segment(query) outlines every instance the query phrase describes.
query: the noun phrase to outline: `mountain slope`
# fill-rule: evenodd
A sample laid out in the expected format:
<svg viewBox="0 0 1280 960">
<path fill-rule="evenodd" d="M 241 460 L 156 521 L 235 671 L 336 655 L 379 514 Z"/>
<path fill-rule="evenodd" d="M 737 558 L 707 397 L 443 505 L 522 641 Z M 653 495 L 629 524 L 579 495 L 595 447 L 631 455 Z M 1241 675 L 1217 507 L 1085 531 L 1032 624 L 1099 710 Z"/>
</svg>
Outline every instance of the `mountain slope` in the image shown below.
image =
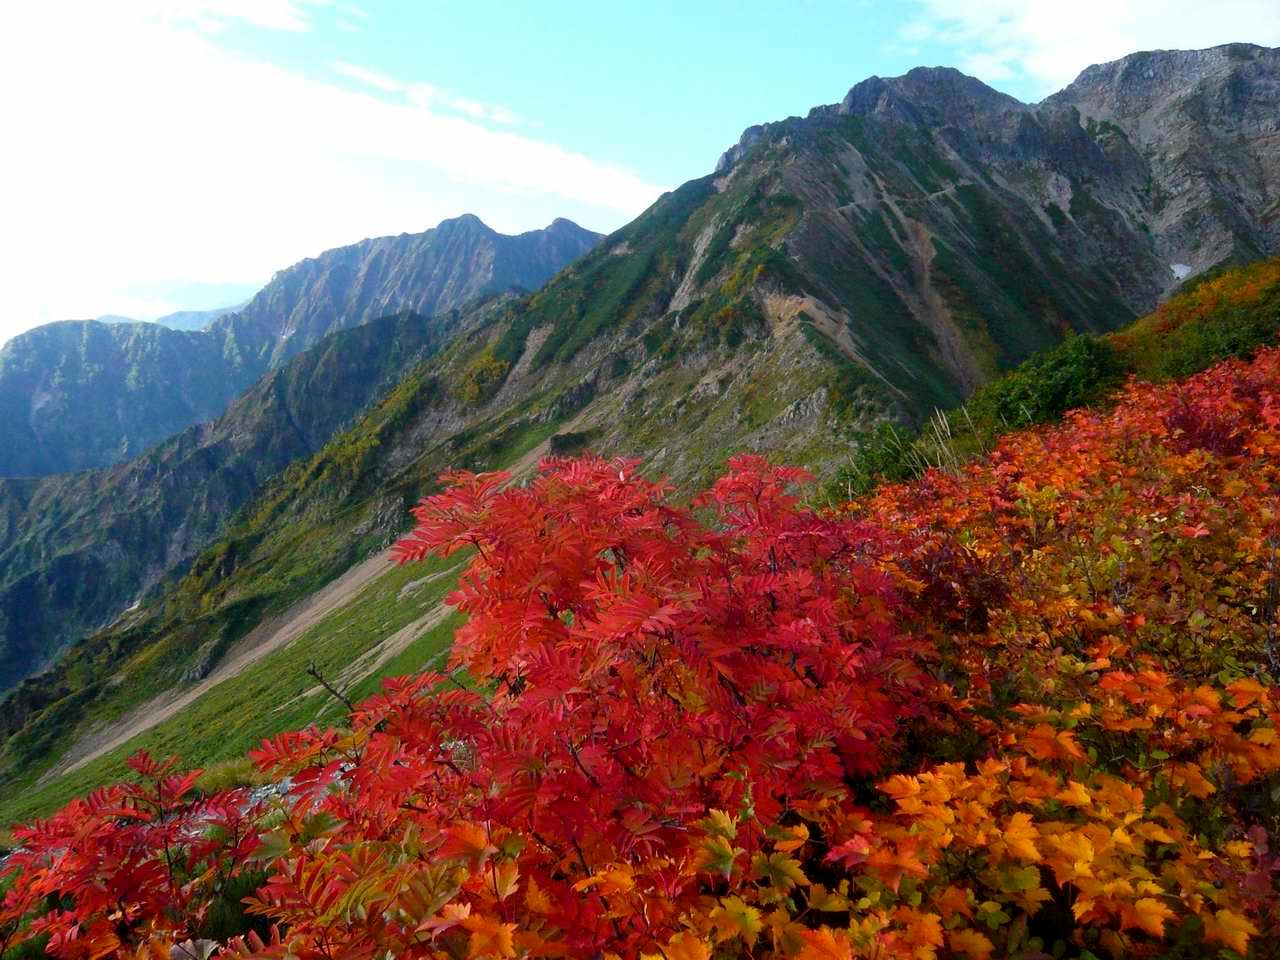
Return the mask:
<svg viewBox="0 0 1280 960">
<path fill-rule="evenodd" d="M 212 422 L 191 427 L 138 458 L 108 469 L 25 480 L 0 480 L 0 690 L 39 670 L 68 642 L 106 624 L 150 588 L 194 557 L 266 480 L 295 461 L 313 453 L 405 372 L 469 322 L 485 314 L 477 307 L 466 317 L 454 310 L 431 319 L 403 313 L 335 334 L 267 375 Z"/>
<path fill-rule="evenodd" d="M 177 331 L 155 324 L 69 321 L 46 325 L 11 339 L 0 352 L 0 476 L 36 476 L 109 465 L 136 455 L 185 427 L 218 416 L 231 400 L 266 372 L 336 331 L 405 310 L 430 316 L 458 306 L 481 294 L 535 288 L 593 246 L 599 236 L 561 219 L 545 229 L 514 236 L 499 235 L 473 216 L 463 216 L 422 233 L 379 238 L 332 250 L 282 271 L 239 311 L 220 316 L 201 331 Z"/>
<path fill-rule="evenodd" d="M 993 375 L 1072 332 L 1113 330 L 1153 306 L 1175 283 L 1150 197 L 1161 175 L 1129 140 L 1067 105 L 1026 106 L 954 71 L 934 69 L 858 84 L 841 103 L 749 131 L 713 173 L 672 192 L 538 292 L 498 309 L 413 372 L 355 427 L 268 485 L 174 589 L 78 646 L 49 675 L 22 684 L 5 715 L 10 783 L 25 783 L 79 736 L 179 687 L 191 670 L 379 549 L 405 525 L 408 507 L 448 468 L 529 467 L 540 453 L 582 450 L 645 458 L 649 468 L 691 487 L 718 473 L 727 453 L 753 449 L 833 475 L 863 430 L 887 419 L 918 422 L 936 406 L 951 406 Z M 1239 240 L 1274 251 L 1262 205 L 1240 221 Z M 1182 78 L 1189 87 L 1199 82 L 1194 61 Z M 1269 140 L 1255 139 L 1249 149 L 1270 155 Z M 1269 51 L 1248 62 L 1272 70 Z M 112 675 L 130 677 L 121 688 L 104 683 Z"/>
</svg>

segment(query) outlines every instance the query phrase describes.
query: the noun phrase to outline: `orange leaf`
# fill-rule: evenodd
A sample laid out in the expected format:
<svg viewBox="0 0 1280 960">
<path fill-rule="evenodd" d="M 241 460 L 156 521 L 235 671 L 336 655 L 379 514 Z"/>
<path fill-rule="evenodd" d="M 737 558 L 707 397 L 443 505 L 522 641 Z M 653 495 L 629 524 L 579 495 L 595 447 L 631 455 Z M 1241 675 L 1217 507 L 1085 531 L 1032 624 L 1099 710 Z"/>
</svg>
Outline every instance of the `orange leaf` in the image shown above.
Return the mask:
<svg viewBox="0 0 1280 960">
<path fill-rule="evenodd" d="M 480 825 L 472 823 L 460 823 L 448 828 L 446 841 L 439 850 L 439 856 L 443 859 L 459 858 L 468 861 L 472 869 L 479 869 L 492 853 L 497 853 L 496 848 L 489 844 L 487 832 Z"/>
<path fill-rule="evenodd" d="M 1035 828 L 1029 815 L 1025 813 L 1017 813 L 1011 816 L 1005 827 L 1003 838 L 1012 853 L 1021 858 L 1030 862 L 1038 862 L 1043 858 L 1034 841 L 1038 836 L 1038 832 Z"/>
<path fill-rule="evenodd" d="M 971 929 L 958 929 L 951 931 L 948 935 L 948 943 L 951 951 L 965 954 L 974 960 L 988 960 L 994 948 L 993 943 L 983 934 Z"/>
<path fill-rule="evenodd" d="M 1089 807 L 1092 803 L 1092 799 L 1086 788 L 1080 783 L 1074 780 L 1069 780 L 1069 786 L 1055 795 L 1056 799 L 1070 806 Z"/>
<path fill-rule="evenodd" d="M 678 933 L 670 939 L 665 950 L 665 956 L 670 960 L 710 960 L 711 951 L 705 942 L 689 933 Z"/>
<path fill-rule="evenodd" d="M 1259 934 L 1258 928 L 1246 917 L 1228 909 L 1218 910 L 1215 915 L 1204 917 L 1206 936 L 1209 940 L 1221 942 L 1242 955 L 1247 952 L 1249 937 Z"/>
<path fill-rule="evenodd" d="M 463 927 L 472 933 L 468 951 L 468 958 L 496 957 L 501 958 L 515 958 L 513 935 L 516 925 L 509 923 L 501 923 L 493 918 L 482 915 L 471 915 L 462 921 Z"/>
<path fill-rule="evenodd" d="M 550 899 L 531 876 L 526 884 L 525 902 L 529 909 L 536 913 L 545 915 L 551 912 L 553 906 Z"/>
<path fill-rule="evenodd" d="M 807 930 L 802 933 L 804 944 L 799 953 L 795 956 L 795 960 L 851 960 L 851 948 L 848 938 L 842 935 L 837 936 L 836 932 L 827 927 L 822 927 L 817 930 Z"/>
<path fill-rule="evenodd" d="M 1131 917 L 1126 925 L 1135 925 L 1153 936 L 1159 937 L 1163 935 L 1165 921 L 1171 919 L 1175 916 L 1174 912 L 1158 899 L 1147 897 L 1137 899 L 1134 905 Z"/>
</svg>

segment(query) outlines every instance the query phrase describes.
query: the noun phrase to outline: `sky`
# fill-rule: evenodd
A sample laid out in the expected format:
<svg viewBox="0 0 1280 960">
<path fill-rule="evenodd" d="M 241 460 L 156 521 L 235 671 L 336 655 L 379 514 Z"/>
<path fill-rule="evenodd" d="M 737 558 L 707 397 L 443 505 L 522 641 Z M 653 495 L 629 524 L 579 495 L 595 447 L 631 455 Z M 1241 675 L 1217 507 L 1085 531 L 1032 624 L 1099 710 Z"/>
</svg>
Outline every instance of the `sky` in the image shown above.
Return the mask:
<svg viewBox="0 0 1280 960">
<path fill-rule="evenodd" d="M 468 211 L 504 233 L 536 229 L 561 215 L 603 233 L 619 228 L 676 185 L 707 173 L 745 127 L 838 101 L 851 85 L 871 75 L 894 76 L 918 65 L 952 65 L 1028 102 L 1068 84 L 1085 66 L 1143 49 L 1200 47 L 1238 40 L 1280 46 L 1275 0 L 769 0 L 614 0 L 610 3 L 549 0 L 80 0 L 42 0 L 6 8 L 0 42 L 0 275 L 4 275 L 0 342 L 39 323 L 111 314 L 147 319 L 180 309 L 207 309 L 242 302 L 279 270 L 307 256 L 370 236 L 420 231 Z"/>
</svg>

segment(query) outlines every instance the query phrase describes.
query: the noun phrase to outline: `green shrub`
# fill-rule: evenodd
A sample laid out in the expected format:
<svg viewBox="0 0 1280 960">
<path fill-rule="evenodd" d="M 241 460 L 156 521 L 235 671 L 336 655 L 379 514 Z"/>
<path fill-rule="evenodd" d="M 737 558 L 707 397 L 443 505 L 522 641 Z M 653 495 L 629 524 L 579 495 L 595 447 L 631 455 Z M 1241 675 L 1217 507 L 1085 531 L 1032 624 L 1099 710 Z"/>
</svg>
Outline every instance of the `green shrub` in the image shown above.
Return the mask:
<svg viewBox="0 0 1280 960">
<path fill-rule="evenodd" d="M 1107 340 L 1089 336 L 1073 336 L 1058 346 L 1033 357 L 1010 372 L 979 389 L 965 405 L 967 416 L 980 430 L 985 428 L 994 433 L 1058 418 L 1069 409 L 1095 403 L 1121 380 L 1126 365 L 1115 348 Z"/>
<path fill-rule="evenodd" d="M 474 405 L 489 399 L 501 385 L 509 369 L 509 364 L 496 357 L 493 347 L 489 346 L 480 352 L 466 367 L 462 373 L 461 380 L 455 391 L 455 395 L 465 404 Z"/>
</svg>

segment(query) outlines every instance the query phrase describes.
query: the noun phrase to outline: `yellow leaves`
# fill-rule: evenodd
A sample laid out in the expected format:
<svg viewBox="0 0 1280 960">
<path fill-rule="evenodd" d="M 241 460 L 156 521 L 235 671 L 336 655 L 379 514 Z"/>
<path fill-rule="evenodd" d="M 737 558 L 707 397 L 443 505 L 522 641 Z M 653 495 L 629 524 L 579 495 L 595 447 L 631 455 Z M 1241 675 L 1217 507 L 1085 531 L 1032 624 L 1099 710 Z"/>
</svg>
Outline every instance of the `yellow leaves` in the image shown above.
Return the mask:
<svg viewBox="0 0 1280 960">
<path fill-rule="evenodd" d="M 1056 853 L 1048 862 L 1060 884 L 1084 877 L 1093 877 L 1092 865 L 1095 855 L 1095 847 L 1091 840 L 1081 831 L 1068 831 L 1048 838 Z"/>
<path fill-rule="evenodd" d="M 994 948 L 993 943 L 983 934 L 974 930 L 965 928 L 953 930 L 948 933 L 948 945 L 951 951 L 965 955 L 974 960 L 988 960 Z"/>
<path fill-rule="evenodd" d="M 759 852 L 752 859 L 752 878 L 757 879 L 766 879 L 772 888 L 781 893 L 785 893 L 797 886 L 808 885 L 809 881 L 805 875 L 799 861 L 776 853 L 768 855 Z"/>
<path fill-rule="evenodd" d="M 492 893 L 498 901 L 504 901 L 514 893 L 518 886 L 519 871 L 517 863 L 513 860 L 507 860 L 491 868 L 490 875 L 484 889 L 488 893 Z"/>
<path fill-rule="evenodd" d="M 807 893 L 807 903 L 811 910 L 822 912 L 844 912 L 850 909 L 848 894 L 848 881 L 844 880 L 837 890 L 829 890 L 821 884 L 812 884 Z"/>
<path fill-rule="evenodd" d="M 1230 855 L 1242 859 L 1248 858 L 1252 855 L 1254 847 L 1251 842 L 1243 840 L 1236 840 L 1224 843 L 1224 849 Z"/>
<path fill-rule="evenodd" d="M 1210 916 L 1204 916 L 1206 936 L 1208 940 L 1223 943 L 1241 955 L 1247 953 L 1249 937 L 1258 935 L 1259 930 L 1247 917 L 1228 909 L 1223 909 Z"/>
<path fill-rule="evenodd" d="M 468 951 L 468 958 L 512 958 L 516 956 L 513 937 L 516 924 L 508 923 L 501 923 L 495 919 L 481 914 L 472 914 L 462 920 L 462 926 L 471 933 Z"/>
<path fill-rule="evenodd" d="M 1177 844 L 1176 838 L 1158 824 L 1150 821 L 1137 824 L 1134 828 L 1136 834 L 1146 840 L 1164 844 Z"/>
<path fill-rule="evenodd" d="M 1004 843 L 1016 857 L 1031 862 L 1038 862 L 1043 858 L 1035 842 L 1039 835 L 1028 814 L 1019 812 L 1012 815 L 1005 825 L 1003 836 Z"/>
<path fill-rule="evenodd" d="M 760 911 L 744 902 L 741 898 L 733 896 L 720 899 L 720 905 L 711 912 L 710 919 L 716 931 L 716 942 L 719 943 L 738 936 L 750 947 L 754 945 L 764 925 Z"/>
<path fill-rule="evenodd" d="M 1249 738 L 1249 743 L 1269 746 L 1277 742 L 1277 731 L 1271 727 L 1258 727 L 1253 730 Z"/>
<path fill-rule="evenodd" d="M 708 810 L 708 816 L 695 822 L 696 826 L 710 836 L 720 837 L 730 840 L 736 838 L 736 824 L 734 820 L 727 812 L 717 809 Z"/>
<path fill-rule="evenodd" d="M 1054 798 L 1070 806 L 1085 808 L 1092 806 L 1092 798 L 1084 785 L 1074 780 L 1069 780 L 1068 787 L 1056 794 Z"/>
<path fill-rule="evenodd" d="M 779 838 L 774 843 L 774 847 L 777 851 L 785 853 L 793 852 L 801 848 L 809 840 L 809 831 L 808 826 L 802 823 L 789 827 L 779 828 L 778 832 Z"/>
<path fill-rule="evenodd" d="M 923 804 L 919 797 L 920 791 L 920 783 L 917 777 L 905 775 L 895 775 L 880 785 L 879 789 L 885 793 L 894 800 L 902 811 L 907 813 L 918 812 L 922 808 Z"/>
<path fill-rule="evenodd" d="M 1125 926 L 1135 926 L 1155 937 L 1163 937 L 1165 921 L 1173 919 L 1175 915 L 1173 911 L 1159 900 L 1151 897 L 1144 897 L 1135 901 L 1131 909 L 1125 911 Z"/>
</svg>

